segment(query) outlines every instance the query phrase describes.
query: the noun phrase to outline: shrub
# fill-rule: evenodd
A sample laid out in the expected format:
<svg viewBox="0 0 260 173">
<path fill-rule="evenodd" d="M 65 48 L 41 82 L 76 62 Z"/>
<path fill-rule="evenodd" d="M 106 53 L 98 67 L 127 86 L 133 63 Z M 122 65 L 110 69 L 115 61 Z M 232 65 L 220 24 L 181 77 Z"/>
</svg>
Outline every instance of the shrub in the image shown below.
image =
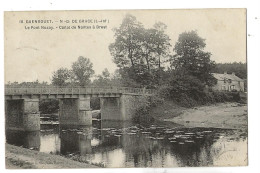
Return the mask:
<svg viewBox="0 0 260 173">
<path fill-rule="evenodd" d="M 59 100 L 55 99 L 42 99 L 44 100 L 40 100 L 39 105 L 39 111 L 43 114 L 45 114 L 58 113 L 59 107 Z"/>
<path fill-rule="evenodd" d="M 90 101 L 90 106 L 92 110 L 100 110 L 100 98 L 96 97 L 92 97 Z"/>
<path fill-rule="evenodd" d="M 149 97 L 149 99 L 145 98 L 147 101 L 142 103 L 144 103 L 144 105 L 140 107 L 136 110 L 136 111 L 134 116 L 132 120 L 137 123 L 151 123 L 155 121 L 155 119 L 151 116 L 149 114 L 150 110 L 154 107 L 158 106 L 158 105 L 163 103 L 164 99 L 159 96 L 160 95 L 157 95 Z"/>
</svg>

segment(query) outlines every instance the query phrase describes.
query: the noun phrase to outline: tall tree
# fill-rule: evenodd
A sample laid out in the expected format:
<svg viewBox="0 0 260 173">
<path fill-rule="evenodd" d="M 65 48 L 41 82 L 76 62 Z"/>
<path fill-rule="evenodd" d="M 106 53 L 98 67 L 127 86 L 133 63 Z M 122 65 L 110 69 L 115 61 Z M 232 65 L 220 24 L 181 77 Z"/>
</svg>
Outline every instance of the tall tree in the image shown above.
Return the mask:
<svg viewBox="0 0 260 173">
<path fill-rule="evenodd" d="M 70 82 L 71 73 L 70 72 L 67 68 L 61 68 L 57 70 L 58 71 L 53 72 L 52 79 L 52 84 L 58 86 L 65 86 L 69 84 Z"/>
<path fill-rule="evenodd" d="M 91 82 L 90 79 L 94 74 L 93 65 L 88 58 L 87 58 L 80 56 L 77 61 L 72 64 L 72 70 L 75 76 L 75 81 L 79 83 L 80 86 L 86 86 L 87 84 Z"/>
<path fill-rule="evenodd" d="M 169 36 L 165 33 L 165 31 L 167 28 L 167 27 L 164 23 L 160 22 L 158 22 L 154 24 L 155 34 L 154 34 L 155 39 L 154 40 L 155 48 L 155 52 L 158 58 L 158 68 L 161 69 L 161 64 L 167 62 L 169 57 L 169 48 L 171 47 L 170 40 Z"/>
<path fill-rule="evenodd" d="M 185 32 L 179 35 L 178 41 L 177 41 L 175 45 L 174 50 L 176 54 L 173 57 L 172 65 L 176 72 L 176 74 L 182 76 L 189 75 L 193 76 L 197 78 L 202 82 L 208 85 L 212 85 L 216 82 L 215 81 L 210 72 L 215 65 L 215 62 L 210 60 L 211 53 L 209 52 L 205 52 L 204 49 L 206 45 L 205 41 L 206 40 L 200 37 L 199 37 L 196 31 L 192 31 L 188 32 Z"/>
<path fill-rule="evenodd" d="M 169 37 L 165 33 L 166 26 L 162 23 L 156 23 L 153 29 L 145 29 L 141 23 L 137 21 L 135 17 L 131 15 L 126 15 L 121 24 L 119 28 L 114 29 L 115 33 L 115 42 L 109 45 L 109 49 L 114 61 L 120 69 L 120 72 L 123 78 L 127 83 L 132 82 L 135 87 L 137 83 L 138 84 L 147 86 L 151 86 L 155 84 L 156 79 L 155 78 L 159 76 L 155 73 L 161 68 L 161 58 L 166 56 L 168 50 L 170 45 L 169 41 Z"/>
<path fill-rule="evenodd" d="M 135 71 L 136 65 L 140 57 L 140 39 L 143 28 L 142 24 L 141 23 L 137 21 L 136 17 L 133 16 L 129 14 L 127 14 L 123 20 L 123 21 L 119 28 L 115 28 L 114 30 L 115 34 L 115 42 L 109 45 L 109 49 L 114 61 L 117 65 L 119 68 L 123 68 L 127 67 L 128 68 L 132 68 L 134 72 Z"/>
</svg>

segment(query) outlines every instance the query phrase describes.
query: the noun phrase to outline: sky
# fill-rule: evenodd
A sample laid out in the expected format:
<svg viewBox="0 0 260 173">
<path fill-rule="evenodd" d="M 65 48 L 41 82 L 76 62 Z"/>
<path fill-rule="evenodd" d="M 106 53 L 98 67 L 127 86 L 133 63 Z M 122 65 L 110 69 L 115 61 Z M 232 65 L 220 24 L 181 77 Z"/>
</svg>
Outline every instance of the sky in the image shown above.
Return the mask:
<svg viewBox="0 0 260 173">
<path fill-rule="evenodd" d="M 206 39 L 206 46 L 205 50 L 212 53 L 211 59 L 218 63 L 233 62 L 246 62 L 246 9 L 205 9 L 203 10 L 147 10 L 87 11 L 55 11 L 33 12 L 5 12 L 4 25 L 5 67 L 5 83 L 14 81 L 21 82 L 26 81 L 28 82 L 37 80 L 50 82 L 52 74 L 57 69 L 62 67 L 71 68 L 71 64 L 76 61 L 79 56 L 83 56 L 89 58 L 93 64 L 93 68 L 96 75 L 99 74 L 106 68 L 112 73 L 117 68 L 113 61 L 108 48 L 109 44 L 114 42 L 114 33 L 112 29 L 120 26 L 124 17 L 128 13 L 133 15 L 147 28 L 151 28 L 153 24 L 160 21 L 164 23 L 168 26 L 166 32 L 170 36 L 172 47 L 182 32 L 196 30 L 199 36 Z M 99 26 L 107 26 L 106 29 L 59 29 L 59 27 L 78 26 L 92 26 L 97 24 L 92 23 L 72 23 L 72 21 L 87 20 L 89 19 L 110 21 L 105 23 L 98 23 Z M 38 24 L 26 23 L 26 20 L 50 20 L 54 23 Z M 24 29 L 33 26 L 53 26 L 54 30 L 44 29 Z M 60 23 L 60 20 L 69 20 L 70 23 Z M 18 22 L 23 19 L 23 23 Z"/>
</svg>

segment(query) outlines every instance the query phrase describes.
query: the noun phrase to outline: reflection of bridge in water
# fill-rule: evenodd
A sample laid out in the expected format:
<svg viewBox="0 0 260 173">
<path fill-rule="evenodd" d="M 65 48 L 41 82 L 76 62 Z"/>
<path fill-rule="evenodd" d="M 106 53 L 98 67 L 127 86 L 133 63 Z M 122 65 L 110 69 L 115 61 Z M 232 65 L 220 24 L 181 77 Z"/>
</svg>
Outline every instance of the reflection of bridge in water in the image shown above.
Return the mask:
<svg viewBox="0 0 260 173">
<path fill-rule="evenodd" d="M 82 125 L 92 125 L 92 115 L 90 105 L 90 97 L 99 97 L 101 105 L 101 116 L 102 120 L 130 120 L 138 108 L 143 105 L 146 99 L 150 96 L 154 94 L 153 90 L 138 88 L 116 87 L 105 87 L 101 88 L 97 87 L 77 87 L 73 88 L 55 87 L 32 88 L 6 87 L 5 90 L 5 97 L 6 125 L 7 129 L 23 130 L 28 131 L 40 130 L 40 123 L 39 100 L 42 99 L 59 99 L 59 121 L 61 126 L 69 126 L 73 125 L 77 126 Z"/>
<path fill-rule="evenodd" d="M 192 129 L 199 132 L 197 134 L 191 135 L 189 140 L 193 140 L 195 142 L 185 142 L 185 144 L 179 144 L 180 141 L 188 140 L 184 134 L 191 133 L 190 129 L 181 129 L 184 131 L 179 131 L 179 129 L 172 133 L 164 133 L 169 128 L 165 127 L 164 128 L 157 126 L 157 130 L 154 129 L 155 126 L 146 127 L 136 126 L 129 122 L 107 121 L 100 122 L 100 127 L 94 129 L 95 123 L 93 126 L 83 127 L 79 130 L 73 129 L 64 129 L 56 127 L 54 131 L 48 131 L 48 128 L 40 132 L 39 131 L 29 132 L 16 131 L 7 133 L 7 141 L 8 143 L 33 149 L 43 152 L 62 155 L 70 157 L 71 156 L 78 160 L 85 162 L 102 163 L 106 163 L 106 167 L 160 167 L 164 166 L 168 167 L 187 166 L 208 166 L 214 164 L 214 157 L 217 156 L 213 144 L 215 140 L 219 138 L 217 134 L 219 130 L 213 133 L 203 133 L 204 129 Z M 173 144 L 168 138 L 177 135 L 183 134 Z M 203 138 L 195 138 L 203 134 L 204 134 Z M 160 133 L 161 138 L 156 138 L 159 137 L 158 133 Z M 151 132 L 149 133 L 142 133 L 144 132 Z"/>
</svg>

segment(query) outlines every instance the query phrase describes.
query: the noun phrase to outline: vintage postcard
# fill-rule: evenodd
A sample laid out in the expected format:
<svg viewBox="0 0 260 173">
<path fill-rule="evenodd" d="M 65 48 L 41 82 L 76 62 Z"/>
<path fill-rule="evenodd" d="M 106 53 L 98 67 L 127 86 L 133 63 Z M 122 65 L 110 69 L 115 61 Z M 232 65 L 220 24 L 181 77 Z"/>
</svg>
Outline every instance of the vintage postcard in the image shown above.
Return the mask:
<svg viewBox="0 0 260 173">
<path fill-rule="evenodd" d="M 4 19 L 5 125 L 6 146 L 5 151 L 6 169 L 84 168 L 119 168 L 152 167 L 156 168 L 238 166 L 248 166 L 247 68 L 246 45 L 246 9 L 199 9 L 173 10 L 115 10 L 93 11 L 30 11 L 4 12 Z"/>
</svg>

